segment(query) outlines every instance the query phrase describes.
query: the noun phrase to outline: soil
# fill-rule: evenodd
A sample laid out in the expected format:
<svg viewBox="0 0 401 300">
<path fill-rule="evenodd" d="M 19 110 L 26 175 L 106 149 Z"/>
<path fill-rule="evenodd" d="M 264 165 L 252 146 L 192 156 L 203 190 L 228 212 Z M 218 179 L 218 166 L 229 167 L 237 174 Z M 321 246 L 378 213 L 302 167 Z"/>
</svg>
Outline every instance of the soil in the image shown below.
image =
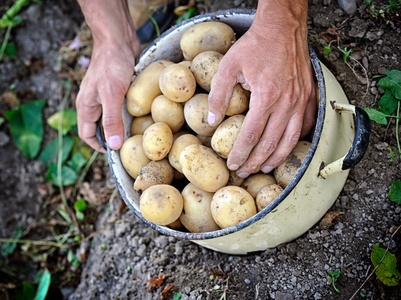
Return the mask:
<svg viewBox="0 0 401 300">
<path fill-rule="evenodd" d="M 391 183 L 401 178 L 401 163 L 399 159 L 392 163 L 391 155 L 387 148 L 396 149 L 395 121 L 386 126 L 373 123 L 369 147 L 362 161 L 352 169 L 341 193 L 329 212 L 334 213 L 341 210 L 327 227 L 317 224 L 296 240 L 261 252 L 238 256 L 219 253 L 186 241 L 160 234 L 137 219 L 131 211 L 125 208 L 112 180 L 103 156 L 99 156 L 85 178 L 85 186 L 104 202 L 93 206 L 99 216 L 95 224 L 97 231 L 90 243 L 83 243 L 77 250 L 82 260 L 78 271 L 67 264 L 61 250 L 59 262 L 69 266 L 72 271 L 68 280 L 64 277 L 53 286 L 47 299 L 161 299 L 162 290 L 171 286 L 164 299 L 178 299 L 179 292 L 182 299 L 348 299 L 356 292 L 355 299 L 400 299 L 401 286 L 389 287 L 384 285 L 374 276 L 370 255 L 374 244 L 378 243 L 399 258 L 401 254 L 401 234 L 393 235 L 396 226 L 400 224 L 401 206 L 387 199 Z M 333 73 L 341 84 L 350 102 L 359 107 L 377 107 L 377 102 L 385 91 L 377 85 L 380 75 L 384 75 L 387 69 L 401 69 L 401 10 L 377 15 L 365 1 L 357 1 L 357 11 L 350 16 L 339 8 L 337 1 L 328 0 L 320 1 L 309 1 L 309 41 L 320 59 Z M 35 99 L 47 99 L 44 113 L 46 118 L 59 109 L 65 89 L 64 79 L 57 66 L 61 47 L 76 36 L 83 21 L 78 5 L 73 0 L 53 1 L 45 0 L 40 4 L 32 4 L 21 13 L 23 22 L 12 30 L 11 40 L 17 47 L 17 57 L 2 60 L 0 70 L 0 92 L 4 93 L 12 86 L 23 104 Z M 50 224 L 42 222 L 49 207 L 62 203 L 55 188 L 45 178 L 45 166 L 37 160 L 29 160 L 21 155 L 12 141 L 8 125 L 6 121 L 0 128 L 0 238 L 15 237 L 15 230 L 19 225 L 25 232 L 24 239 L 51 239 Z M 13 289 L 20 287 L 23 280 L 32 280 L 36 271 L 46 266 L 44 261 L 23 259 L 22 250 L 18 249 L 7 262 L 2 256 L 0 262 L 0 299 L 14 298 Z M 256 1 L 211 1 L 203 7 L 211 11 L 226 8 L 239 7 L 256 8 Z M 328 272 L 338 269 L 342 272 L 335 282 L 338 292 L 328 280 Z M 159 287 L 149 288 L 149 282 L 163 273 L 166 277 Z M 0 105 L 2 118 L 11 105 L 2 98 Z M 330 44 L 331 52 L 325 55 L 326 37 L 339 39 Z M 345 64 L 341 49 L 354 49 Z M 70 97 L 73 106 L 78 87 L 79 79 L 73 87 Z M 378 8 L 384 8 L 390 1 L 371 1 Z M 44 140 L 50 140 L 56 134 L 47 127 Z M 6 1 L 0 8 L 1 14 L 6 10 L 11 1 Z M 7 280 L 14 283 L 14 287 L 6 287 Z"/>
</svg>

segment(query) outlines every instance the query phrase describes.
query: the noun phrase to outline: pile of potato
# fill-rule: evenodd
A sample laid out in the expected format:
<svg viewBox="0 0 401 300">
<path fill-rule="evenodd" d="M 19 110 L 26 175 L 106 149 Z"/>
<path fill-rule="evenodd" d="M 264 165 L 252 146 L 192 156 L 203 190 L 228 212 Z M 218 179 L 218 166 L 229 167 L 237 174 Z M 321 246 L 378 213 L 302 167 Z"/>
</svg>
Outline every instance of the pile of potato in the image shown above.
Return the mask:
<svg viewBox="0 0 401 300">
<path fill-rule="evenodd" d="M 134 117 L 131 130 L 132 136 L 125 141 L 120 151 L 121 161 L 128 174 L 135 179 L 134 188 L 140 195 L 140 210 L 145 219 L 159 225 L 167 225 L 175 229 L 185 229 L 191 232 L 207 232 L 233 226 L 251 217 L 269 205 L 282 191 L 286 187 L 298 170 L 311 144 L 304 141 L 299 143 L 285 163 L 274 171 L 274 175 L 259 173 L 253 174 L 246 179 L 240 178 L 226 167 L 226 161 L 241 127 L 248 108 L 250 93 L 242 88 L 239 84 L 235 87 L 225 119 L 221 124 L 210 126 L 207 121 L 208 107 L 208 95 L 212 79 L 223 56 L 237 39 L 232 28 L 224 23 L 212 21 L 196 24 L 187 30 L 181 38 L 180 45 L 185 60 L 177 63 L 166 60 L 155 61 L 147 66 L 133 81 L 127 93 L 126 103 L 129 113 Z"/>
</svg>

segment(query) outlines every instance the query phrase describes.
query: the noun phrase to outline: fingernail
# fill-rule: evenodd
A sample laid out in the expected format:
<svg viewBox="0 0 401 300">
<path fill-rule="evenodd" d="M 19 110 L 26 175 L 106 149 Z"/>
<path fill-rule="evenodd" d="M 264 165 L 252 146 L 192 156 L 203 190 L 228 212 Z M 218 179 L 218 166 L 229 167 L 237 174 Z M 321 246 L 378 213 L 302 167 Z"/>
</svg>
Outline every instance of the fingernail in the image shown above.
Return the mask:
<svg viewBox="0 0 401 300">
<path fill-rule="evenodd" d="M 239 167 L 240 166 L 236 164 L 232 164 L 227 167 L 231 170 L 237 170 Z"/>
<path fill-rule="evenodd" d="M 216 119 L 215 114 L 209 111 L 208 114 L 208 121 L 209 125 L 214 125 L 216 121 Z"/>
<path fill-rule="evenodd" d="M 247 178 L 249 175 L 249 173 L 245 172 L 239 172 L 237 175 L 238 177 L 243 178 Z"/>
<path fill-rule="evenodd" d="M 266 165 L 267 166 L 263 166 L 261 169 L 263 173 L 267 173 L 266 174 L 271 172 L 274 168 L 270 166 Z"/>
<path fill-rule="evenodd" d="M 121 147 L 122 141 L 121 137 L 117 135 L 113 135 L 115 136 L 111 136 L 107 139 L 107 143 L 110 148 L 115 149 L 119 149 Z"/>
</svg>

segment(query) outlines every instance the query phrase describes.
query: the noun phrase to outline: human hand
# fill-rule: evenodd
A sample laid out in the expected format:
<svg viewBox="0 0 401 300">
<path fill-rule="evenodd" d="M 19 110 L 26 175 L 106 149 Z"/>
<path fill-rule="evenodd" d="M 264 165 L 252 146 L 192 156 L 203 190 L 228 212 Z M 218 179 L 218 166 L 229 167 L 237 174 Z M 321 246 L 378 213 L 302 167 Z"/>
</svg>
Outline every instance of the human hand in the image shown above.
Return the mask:
<svg viewBox="0 0 401 300">
<path fill-rule="evenodd" d="M 101 146 L 96 137 L 97 122 L 102 116 L 102 123 L 107 144 L 112 149 L 119 149 L 123 143 L 124 135 L 122 116 L 122 106 L 125 95 L 129 87 L 134 70 L 135 58 L 140 54 L 140 43 L 131 20 L 126 2 L 102 0 L 101 3 L 90 1 L 80 0 L 80 4 L 86 20 L 92 32 L 94 43 L 90 65 L 81 84 L 76 103 L 78 128 L 78 133 L 81 139 L 94 149 L 104 153 L 107 151 Z"/>
<path fill-rule="evenodd" d="M 237 170 L 238 177 L 246 177 L 261 168 L 262 172 L 269 173 L 286 158 L 301 137 L 308 133 L 314 125 L 315 121 L 316 106 L 315 89 L 307 42 L 306 15 L 299 18 L 284 17 L 280 19 L 280 14 L 286 14 L 285 8 L 277 12 L 270 10 L 270 20 L 278 20 L 278 23 L 270 23 L 264 11 L 260 12 L 259 6 L 254 21 L 250 28 L 229 50 L 220 62 L 209 95 L 209 111 L 208 121 L 211 125 L 220 122 L 224 117 L 232 91 L 233 86 L 238 83 L 251 92 L 249 110 L 244 120 L 241 130 L 227 159 L 228 169 Z"/>
</svg>

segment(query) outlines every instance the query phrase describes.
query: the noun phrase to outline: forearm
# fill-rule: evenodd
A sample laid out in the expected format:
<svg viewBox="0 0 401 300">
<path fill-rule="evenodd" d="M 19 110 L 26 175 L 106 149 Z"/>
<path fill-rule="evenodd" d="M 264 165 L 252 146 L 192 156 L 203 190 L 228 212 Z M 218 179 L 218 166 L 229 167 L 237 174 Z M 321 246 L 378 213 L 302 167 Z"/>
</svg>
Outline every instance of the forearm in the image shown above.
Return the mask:
<svg viewBox="0 0 401 300">
<path fill-rule="evenodd" d="M 258 0 L 258 5 L 255 17 L 255 22 L 262 23 L 266 26 L 267 25 L 286 26 L 295 27 L 306 25 L 308 9 L 308 0 L 300 0 L 296 1 L 290 0 L 283 0 L 279 1 L 275 0 Z M 267 30 L 269 27 L 267 26 Z"/>
<path fill-rule="evenodd" d="M 84 15 L 86 22 L 91 30 L 95 44 L 98 43 L 111 43 L 115 45 L 118 45 L 122 43 L 128 44 L 132 49 L 136 49 L 138 41 L 133 23 L 129 11 L 128 5 L 126 0 L 78 0 L 78 2 Z"/>
</svg>

